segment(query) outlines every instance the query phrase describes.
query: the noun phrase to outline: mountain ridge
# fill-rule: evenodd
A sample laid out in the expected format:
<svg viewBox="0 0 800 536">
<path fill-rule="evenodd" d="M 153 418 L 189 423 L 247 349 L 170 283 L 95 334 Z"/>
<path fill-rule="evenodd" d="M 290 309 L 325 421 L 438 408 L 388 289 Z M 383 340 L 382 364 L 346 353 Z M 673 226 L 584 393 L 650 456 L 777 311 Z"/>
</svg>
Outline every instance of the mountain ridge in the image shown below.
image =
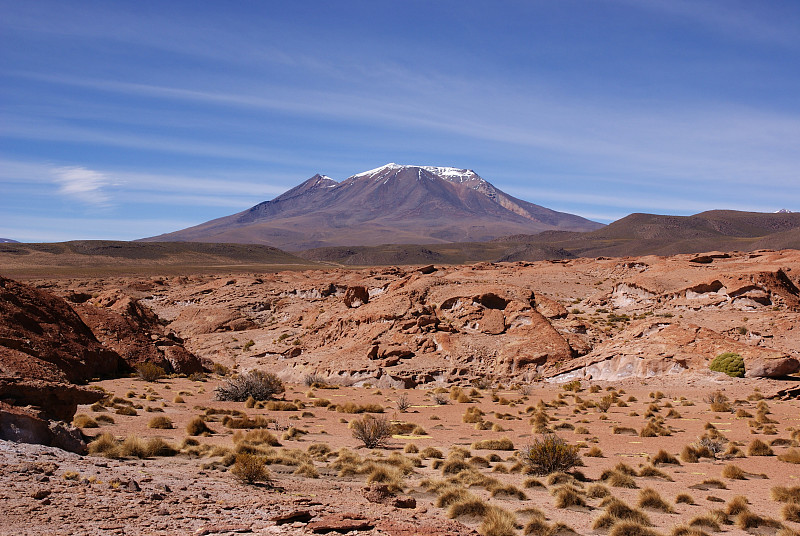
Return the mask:
<svg viewBox="0 0 800 536">
<path fill-rule="evenodd" d="M 422 244 L 488 240 L 509 234 L 532 233 L 555 229 L 578 231 L 596 230 L 604 225 L 578 216 L 556 211 L 513 197 L 500 190 L 471 170 L 449 167 L 403 165 L 391 164 L 353 175 L 340 182 L 318 174 L 271 200 L 260 203 L 244 211 L 174 232 L 147 238 L 141 241 L 184 241 L 260 243 L 291 251 L 297 251 L 315 247 L 409 243 Z"/>
</svg>

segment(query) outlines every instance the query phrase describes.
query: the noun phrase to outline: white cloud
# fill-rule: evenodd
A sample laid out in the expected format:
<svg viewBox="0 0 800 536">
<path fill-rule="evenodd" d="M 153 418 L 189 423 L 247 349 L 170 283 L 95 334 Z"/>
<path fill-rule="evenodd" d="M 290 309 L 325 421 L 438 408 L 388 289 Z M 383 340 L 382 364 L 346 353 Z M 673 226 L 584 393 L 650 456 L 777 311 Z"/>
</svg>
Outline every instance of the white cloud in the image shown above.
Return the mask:
<svg viewBox="0 0 800 536">
<path fill-rule="evenodd" d="M 107 175 L 82 167 L 62 167 L 54 169 L 55 182 L 59 184 L 59 193 L 74 198 L 87 204 L 101 206 L 109 206 L 111 198 L 104 189 L 113 182 Z"/>
</svg>

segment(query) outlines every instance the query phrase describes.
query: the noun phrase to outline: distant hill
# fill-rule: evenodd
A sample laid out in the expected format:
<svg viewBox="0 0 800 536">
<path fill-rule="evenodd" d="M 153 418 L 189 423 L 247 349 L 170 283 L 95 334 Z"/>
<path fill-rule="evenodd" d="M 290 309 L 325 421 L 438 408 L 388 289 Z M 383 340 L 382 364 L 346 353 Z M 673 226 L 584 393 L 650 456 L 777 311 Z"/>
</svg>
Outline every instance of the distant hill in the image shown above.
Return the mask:
<svg viewBox="0 0 800 536">
<path fill-rule="evenodd" d="M 548 231 L 537 234 L 520 234 L 502 237 L 483 243 L 435 244 L 423 246 L 405 245 L 385 245 L 374 247 L 323 248 L 298 252 L 299 256 L 312 260 L 350 265 L 395 264 L 406 263 L 405 259 L 414 259 L 414 263 L 436 262 L 445 263 L 458 263 L 482 261 L 533 261 L 602 256 L 617 257 L 654 254 L 667 255 L 713 251 L 750 251 L 758 249 L 800 249 L 800 213 L 758 213 L 718 210 L 688 216 L 668 216 L 648 214 L 632 214 L 596 231 L 582 233 L 578 232 Z"/>
<path fill-rule="evenodd" d="M 97 275 L 117 273 L 158 274 L 180 274 L 200 271 L 237 270 L 241 269 L 272 271 L 276 270 L 314 267 L 315 263 L 269 246 L 250 244 L 219 244 L 171 242 L 165 243 L 153 243 L 110 241 L 72 241 L 59 243 L 0 243 L 0 275 L 86 274 Z"/>
<path fill-rule="evenodd" d="M 5 238 L 0 238 L 0 243 L 20 243 L 16 241 L 11 239 Z"/>
<path fill-rule="evenodd" d="M 470 170 L 441 167 L 389 165 L 354 175 L 339 183 L 324 175 L 317 175 L 270 201 L 266 201 L 240 213 L 210 221 L 194 227 L 146 239 L 143 241 L 189 241 L 267 244 L 291 251 L 334 246 L 373 246 L 383 244 L 440 244 L 454 242 L 484 241 L 505 235 L 553 230 L 588 231 L 604 227 L 598 223 L 570 214 L 559 212 L 515 198 L 501 191 Z"/>
</svg>

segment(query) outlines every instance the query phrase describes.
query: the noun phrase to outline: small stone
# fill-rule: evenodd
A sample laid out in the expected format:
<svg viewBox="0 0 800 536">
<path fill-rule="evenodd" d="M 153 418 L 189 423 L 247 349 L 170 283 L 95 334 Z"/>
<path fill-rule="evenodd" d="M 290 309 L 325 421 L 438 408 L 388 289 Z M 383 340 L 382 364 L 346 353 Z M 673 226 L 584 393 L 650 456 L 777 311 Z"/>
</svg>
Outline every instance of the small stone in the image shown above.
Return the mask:
<svg viewBox="0 0 800 536">
<path fill-rule="evenodd" d="M 35 491 L 31 495 L 34 499 L 39 500 L 43 499 L 47 497 L 51 494 L 51 491 L 47 489 L 39 489 Z"/>
</svg>

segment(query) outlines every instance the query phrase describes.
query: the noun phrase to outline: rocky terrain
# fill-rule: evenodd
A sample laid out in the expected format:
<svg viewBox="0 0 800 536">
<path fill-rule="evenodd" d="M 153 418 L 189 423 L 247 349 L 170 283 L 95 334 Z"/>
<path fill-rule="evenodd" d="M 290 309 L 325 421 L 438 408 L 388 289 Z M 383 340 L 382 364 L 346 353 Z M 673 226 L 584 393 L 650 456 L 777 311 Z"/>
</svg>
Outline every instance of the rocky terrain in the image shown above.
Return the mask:
<svg viewBox="0 0 800 536">
<path fill-rule="evenodd" d="M 634 506 L 645 488 L 656 488 L 671 506 L 661 510 L 642 507 L 659 532 L 713 513 L 730 534 L 745 534 L 749 522 L 761 533 L 790 535 L 800 527 L 772 489 L 796 486 L 800 383 L 800 251 L 763 251 L 524 262 L 227 273 L 200 271 L 168 276 L 34 277 L 22 281 L 0 278 L 0 502 L 8 514 L 0 524 L 0 533 L 118 534 L 311 534 L 332 532 L 375 535 L 448 534 L 540 534 L 605 533 L 595 527 L 604 508 L 598 485 Z M 579 446 L 584 467 L 564 482 L 541 476 L 536 485 L 521 461 L 524 447 L 548 430 Z M 215 388 L 252 368 L 276 373 L 287 385 L 275 405 L 216 401 Z M 377 449 L 364 448 L 350 431 L 360 413 L 391 416 L 392 438 Z M 710 434 L 728 449 L 726 455 L 675 464 L 654 462 L 660 449 L 675 456 Z M 231 472 L 236 453 L 256 452 L 271 470 L 268 484 L 244 485 Z M 713 359 L 726 352 L 741 356 L 743 379 L 710 370 Z M 444 494 L 453 485 L 478 507 L 466 515 L 454 512 Z M 134 374 L 144 362 L 160 367 L 168 376 L 145 381 Z M 632 471 L 633 485 L 617 486 L 607 472 Z M 516 519 L 505 532 L 487 528 L 505 515 Z M 445 460 L 419 455 L 428 447 L 444 452 Z M 558 497 L 574 492 L 580 500 L 565 507 Z M 754 439 L 764 442 L 771 455 L 755 454 Z M 692 503 L 675 502 L 679 493 L 690 491 Z M 197 417 L 210 429 L 197 436 Z M 157 450 L 136 442 L 161 440 Z"/>
<path fill-rule="evenodd" d="M 99 296 L 129 296 L 157 316 L 167 332 L 198 357 L 236 369 L 265 367 L 297 382 L 309 374 L 319 374 L 335 382 L 412 388 L 436 381 L 467 381 L 478 376 L 528 382 L 540 379 L 593 378 L 611 380 L 631 375 L 644 376 L 707 371 L 710 360 L 724 351 L 742 354 L 748 376 L 779 376 L 797 371 L 800 345 L 798 279 L 800 254 L 790 250 L 691 256 L 583 259 L 553 262 L 481 264 L 465 266 L 393 267 L 358 270 L 320 270 L 223 276 L 202 275 L 138 280 L 113 279 L 43 281 L 52 293 Z"/>
</svg>

